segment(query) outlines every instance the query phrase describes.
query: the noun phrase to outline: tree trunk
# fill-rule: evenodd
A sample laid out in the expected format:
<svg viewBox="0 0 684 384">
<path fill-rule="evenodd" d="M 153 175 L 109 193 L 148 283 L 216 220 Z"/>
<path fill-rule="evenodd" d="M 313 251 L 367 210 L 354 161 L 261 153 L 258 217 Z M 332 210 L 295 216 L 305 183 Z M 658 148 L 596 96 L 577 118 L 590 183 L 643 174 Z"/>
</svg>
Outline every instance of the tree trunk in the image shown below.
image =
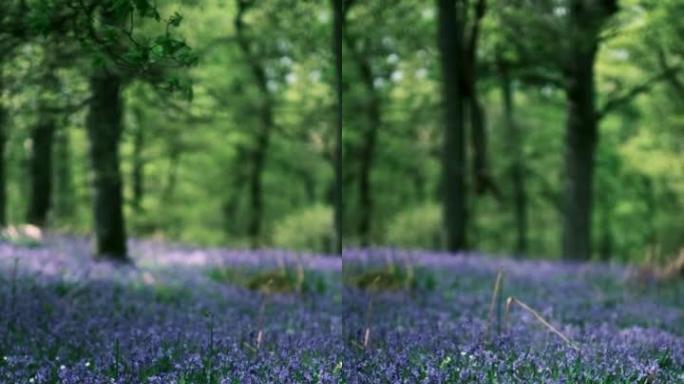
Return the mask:
<svg viewBox="0 0 684 384">
<path fill-rule="evenodd" d="M 482 20 L 486 12 L 487 6 L 486 0 L 478 0 L 474 7 L 474 11 L 466 42 L 462 45 L 464 50 L 462 67 L 463 73 L 461 77 L 463 92 L 462 96 L 468 107 L 471 138 L 473 149 L 473 162 L 472 166 L 474 190 L 476 194 L 480 195 L 490 192 L 497 198 L 498 192 L 490 174 L 488 160 L 487 139 L 485 111 L 480 100 L 477 87 L 478 73 L 477 53 Z"/>
<path fill-rule="evenodd" d="M 162 195 L 162 199 L 165 204 L 172 204 L 176 189 L 178 177 L 178 171 L 181 155 L 181 145 L 177 138 L 172 138 L 168 144 L 168 169 L 164 189 Z"/>
<path fill-rule="evenodd" d="M 54 206 L 55 216 L 61 219 L 73 218 L 74 212 L 74 201 L 73 197 L 74 193 L 71 163 L 71 151 L 68 131 L 65 124 L 60 124 L 60 127 L 56 130 L 54 159 L 55 165 L 54 179 L 55 189 L 55 193 Z"/>
<path fill-rule="evenodd" d="M 145 134 L 142 119 L 142 112 L 137 109 L 133 111 L 136 123 L 133 140 L 132 169 L 131 179 L 132 185 L 132 205 L 133 209 L 136 213 L 140 213 L 142 210 L 142 202 L 144 195 L 144 176 L 145 160 L 143 156 L 143 151 L 145 143 Z"/>
<path fill-rule="evenodd" d="M 525 187 L 525 179 L 521 137 L 521 132 L 514 119 L 514 105 L 512 83 L 509 71 L 505 63 L 499 62 L 499 69 L 504 115 L 504 121 L 508 135 L 508 140 L 512 161 L 510 173 L 512 189 L 513 189 L 514 217 L 516 237 L 514 251 L 514 255 L 521 256 L 527 254 L 528 240 L 527 197 Z"/>
<path fill-rule="evenodd" d="M 336 73 L 335 77 L 337 105 L 336 106 L 336 120 L 335 143 L 333 158 L 333 164 L 335 171 L 335 180 L 333 184 L 334 230 L 334 253 L 342 255 L 342 173 L 341 169 L 342 151 L 342 144 L 341 140 L 342 134 L 342 31 L 344 23 L 344 19 L 343 0 L 332 0 L 334 20 L 332 46 L 333 54 L 335 58 L 335 65 Z"/>
<path fill-rule="evenodd" d="M 567 109 L 565 165 L 566 169 L 565 196 L 562 245 L 564 259 L 577 260 L 590 260 L 592 252 L 591 242 L 592 226 L 591 218 L 592 214 L 593 181 L 595 153 L 598 139 L 598 116 L 595 101 L 594 66 L 598 49 L 600 32 L 603 25 L 618 9 L 617 0 L 605 0 L 590 2 L 576 0 L 571 2 L 569 18 L 569 30 L 570 50 L 568 54 L 568 64 L 565 70 Z"/>
<path fill-rule="evenodd" d="M 363 129 L 361 143 L 358 152 L 358 209 L 360 213 L 357 232 L 361 246 L 369 246 L 372 241 L 372 232 L 374 209 L 374 202 L 372 188 L 372 174 L 377 143 L 378 130 L 381 123 L 381 101 L 374 84 L 375 79 L 367 53 L 357 50 L 356 37 L 349 33 L 347 29 L 343 28 L 341 33 L 357 68 L 363 85 L 365 87 L 367 100 L 365 100 L 362 112 L 366 119 L 366 125 Z M 346 21 L 346 14 L 349 10 L 347 5 L 343 10 L 342 19 Z"/>
<path fill-rule="evenodd" d="M 467 248 L 466 233 L 467 220 L 465 180 L 466 169 L 462 95 L 460 90 L 462 67 L 459 56 L 462 51 L 462 27 L 460 23 L 461 16 L 454 0 L 437 0 L 438 10 L 438 42 L 442 74 L 443 102 L 445 125 L 443 144 L 443 210 L 447 249 L 453 252 Z"/>
<path fill-rule="evenodd" d="M 7 196 L 6 192 L 5 151 L 6 151 L 8 116 L 7 110 L 0 99 L 0 228 L 7 226 L 6 216 Z M 2 92 L 3 81 L 1 69 L 0 70 L 0 92 Z"/>
<path fill-rule="evenodd" d="M 495 188 L 490 176 L 487 155 L 487 139 L 484 110 L 476 94 L 474 92 L 468 100 L 470 121 L 473 149 L 473 161 L 474 189 L 476 194 L 480 195 L 489 191 L 496 194 Z"/>
<path fill-rule="evenodd" d="M 249 181 L 251 215 L 248 227 L 248 234 L 251 240 L 252 248 L 257 248 L 261 246 L 263 206 L 263 176 L 270 139 L 270 132 L 272 128 L 273 122 L 272 112 L 270 103 L 265 103 L 260 113 L 261 121 L 261 131 L 258 135 L 255 147 L 252 153 L 252 170 Z"/>
<path fill-rule="evenodd" d="M 252 166 L 249 181 L 251 215 L 247 229 L 253 249 L 261 246 L 263 211 L 263 175 L 270 143 L 271 132 L 274 126 L 273 113 L 273 103 L 267 84 L 268 80 L 265 69 L 259 57 L 254 54 L 249 41 L 245 33 L 244 14 L 253 3 L 243 0 L 237 0 L 238 12 L 234 20 L 238 44 L 248 65 L 260 94 L 258 113 L 260 126 L 256 136 L 254 146 L 252 150 Z"/>
<path fill-rule="evenodd" d="M 566 90 L 567 106 L 566 145 L 565 162 L 566 166 L 565 199 L 563 230 L 563 255 L 564 259 L 587 260 L 591 258 L 591 225 L 594 161 L 598 130 L 595 107 L 594 86 L 594 52 L 587 54 L 578 52 L 575 58 L 569 85 Z"/>
<path fill-rule="evenodd" d="M 96 256 L 119 261 L 127 261 L 127 256 L 125 228 L 122 201 L 122 184 L 119 166 L 119 142 L 122 131 L 122 110 L 123 106 L 121 94 L 122 82 L 119 76 L 104 69 L 99 69 L 90 77 L 90 83 L 92 98 L 86 124 L 89 142 L 89 149 L 93 173 L 93 202 L 96 244 Z"/>
<path fill-rule="evenodd" d="M 31 133 L 32 147 L 29 161 L 30 163 L 30 186 L 28 207 L 27 214 L 27 222 L 36 226 L 43 227 L 46 225 L 48 213 L 51 205 L 52 189 L 52 180 L 53 158 L 52 150 L 54 133 L 56 129 L 56 119 L 48 112 L 42 112 L 41 120 L 33 129 Z"/>
<path fill-rule="evenodd" d="M 364 131 L 359 159 L 359 179 L 358 190 L 360 215 L 358 233 L 361 245 L 365 247 L 371 244 L 371 235 L 374 205 L 372 190 L 371 180 L 376 147 L 377 133 L 380 123 L 380 104 L 379 99 L 373 87 L 373 78 L 370 72 L 370 66 L 365 63 L 362 66 L 362 71 L 366 88 L 369 93 L 370 100 L 366 106 L 367 125 Z"/>
</svg>

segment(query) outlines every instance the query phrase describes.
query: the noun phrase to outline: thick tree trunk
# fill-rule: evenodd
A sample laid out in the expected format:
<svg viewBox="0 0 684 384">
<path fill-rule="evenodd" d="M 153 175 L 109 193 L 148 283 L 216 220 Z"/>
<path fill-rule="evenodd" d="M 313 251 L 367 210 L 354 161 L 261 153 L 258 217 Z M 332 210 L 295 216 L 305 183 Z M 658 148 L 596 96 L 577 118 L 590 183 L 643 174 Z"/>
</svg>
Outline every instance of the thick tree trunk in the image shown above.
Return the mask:
<svg viewBox="0 0 684 384">
<path fill-rule="evenodd" d="M 527 254 L 528 240 L 527 197 L 525 187 L 525 177 L 521 137 L 521 132 L 514 119 L 514 105 L 512 83 L 508 69 L 505 63 L 500 63 L 499 67 L 505 124 L 508 134 L 510 153 L 512 160 L 510 174 L 513 193 L 514 217 L 516 237 L 515 241 L 514 254 L 518 256 Z"/>
<path fill-rule="evenodd" d="M 593 186 L 594 160 L 598 134 L 598 124 L 595 104 L 594 71 L 595 48 L 587 52 L 576 52 L 568 81 L 568 86 L 566 90 L 567 106 L 566 145 L 565 162 L 566 166 L 565 197 L 563 232 L 563 255 L 564 259 L 587 260 L 591 258 L 591 236 L 592 230 L 591 221 Z"/>
<path fill-rule="evenodd" d="M 31 133 L 32 147 L 29 161 L 30 163 L 30 186 L 28 207 L 27 214 L 27 222 L 37 226 L 42 227 L 46 225 L 48 213 L 51 207 L 52 189 L 52 180 L 53 158 L 52 150 L 53 146 L 53 139 L 56 128 L 56 118 L 49 113 L 43 112 L 44 116 L 41 117 L 41 121 L 34 127 Z"/>
<path fill-rule="evenodd" d="M 122 131 L 122 112 L 123 106 L 121 94 L 122 82 L 119 76 L 104 69 L 99 69 L 90 77 L 90 84 L 92 95 L 92 99 L 87 119 L 87 129 L 89 141 L 89 150 L 92 166 L 93 203 L 96 243 L 96 256 L 121 261 L 127 260 L 126 239 L 122 200 L 122 184 L 119 166 L 119 142 Z"/>
<path fill-rule="evenodd" d="M 567 107 L 565 164 L 566 170 L 564 215 L 562 237 L 563 258 L 573 260 L 590 260 L 592 253 L 592 209 L 594 162 L 598 136 L 598 116 L 595 99 L 594 66 L 600 40 L 599 35 L 603 25 L 618 9 L 618 0 L 603 0 L 592 2 L 577 0 L 571 2 L 569 18 L 569 40 L 568 65 L 564 70 L 565 74 Z"/>
<path fill-rule="evenodd" d="M 458 251 L 467 248 L 466 234 L 467 222 L 465 180 L 466 173 L 465 154 L 465 143 L 462 96 L 460 87 L 462 70 L 459 55 L 462 51 L 462 29 L 459 23 L 460 17 L 455 0 L 437 0 L 438 12 L 438 43 L 442 73 L 443 101 L 445 124 L 443 147 L 443 212 L 446 237 L 446 246 L 449 251 Z"/>
</svg>

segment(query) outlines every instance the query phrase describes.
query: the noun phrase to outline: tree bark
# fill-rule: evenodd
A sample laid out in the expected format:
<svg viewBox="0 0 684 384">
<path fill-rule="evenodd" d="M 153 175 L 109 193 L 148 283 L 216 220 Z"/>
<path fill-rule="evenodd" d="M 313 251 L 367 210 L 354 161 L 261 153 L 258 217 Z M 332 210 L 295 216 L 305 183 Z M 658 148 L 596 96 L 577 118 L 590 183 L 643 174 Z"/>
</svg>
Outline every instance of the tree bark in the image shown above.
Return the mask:
<svg viewBox="0 0 684 384">
<path fill-rule="evenodd" d="M 142 112 L 137 109 L 133 111 L 136 123 L 133 140 L 132 169 L 131 177 L 132 187 L 132 205 L 133 209 L 136 213 L 140 213 L 142 210 L 142 202 L 144 195 L 145 160 L 143 156 L 143 152 L 145 144 L 145 134 L 142 119 Z"/>
<path fill-rule="evenodd" d="M 6 215 L 7 199 L 6 186 L 5 157 L 8 126 L 8 112 L 0 97 L 0 228 L 7 226 Z M 0 63 L 0 95 L 4 88 L 4 72 L 2 67 L 3 63 Z"/>
<path fill-rule="evenodd" d="M 570 49 L 567 56 L 568 64 L 565 70 L 567 109 L 565 165 L 566 172 L 564 212 L 562 242 L 563 258 L 573 260 L 587 260 L 591 258 L 592 250 L 592 224 L 591 220 L 592 212 L 593 181 L 595 153 L 598 137 L 598 116 L 595 99 L 594 66 L 599 43 L 599 37 L 602 26 L 617 10 L 617 0 L 603 0 L 595 2 L 587 2 L 576 0 L 571 3 L 569 17 Z"/>
<path fill-rule="evenodd" d="M 442 164 L 443 180 L 443 213 L 446 236 L 446 246 L 449 251 L 458 251 L 467 248 L 466 234 L 467 222 L 465 179 L 466 169 L 462 95 L 460 90 L 462 67 L 459 56 L 462 51 L 462 27 L 460 23 L 461 16 L 454 0 L 437 0 L 438 14 L 438 43 L 442 75 L 444 120 L 445 124 L 443 144 Z"/>
<path fill-rule="evenodd" d="M 74 201 L 73 197 L 74 193 L 72 172 L 71 165 L 71 150 L 70 146 L 69 133 L 65 124 L 61 124 L 55 133 L 55 141 L 54 156 L 55 168 L 54 175 L 55 193 L 54 206 L 55 216 L 61 219 L 65 219 L 72 218 L 74 214 Z"/>
<path fill-rule="evenodd" d="M 591 222 L 593 183 L 595 149 L 597 144 L 598 132 L 595 107 L 594 76 L 593 70 L 595 50 L 587 53 L 577 52 L 574 61 L 570 79 L 570 83 L 566 90 L 567 104 L 566 145 L 565 159 L 566 169 L 563 238 L 563 258 L 568 259 L 588 260 L 591 255 Z"/>
<path fill-rule="evenodd" d="M 250 202 L 251 214 L 247 228 L 248 235 L 251 240 L 251 248 L 257 248 L 261 246 L 263 212 L 263 175 L 270 143 L 271 133 L 274 127 L 273 108 L 273 102 L 268 88 L 266 72 L 259 58 L 253 52 L 248 38 L 245 34 L 244 14 L 253 3 L 243 0 L 237 0 L 238 12 L 234 20 L 238 44 L 248 65 L 260 94 L 260 98 L 258 107 L 259 127 L 251 154 L 252 165 L 249 180 Z"/>
<path fill-rule="evenodd" d="M 122 131 L 122 112 L 123 106 L 121 93 L 122 81 L 118 75 L 105 69 L 98 69 L 90 78 L 90 86 L 92 94 L 92 98 L 86 124 L 89 142 L 89 150 L 93 173 L 93 204 L 96 240 L 96 256 L 119 261 L 127 261 L 126 237 L 122 202 L 122 184 L 119 166 L 119 143 Z"/>
<path fill-rule="evenodd" d="M 508 133 L 509 149 L 512 160 L 510 172 L 511 184 L 513 191 L 514 219 L 516 236 L 514 250 L 514 254 L 518 256 L 526 255 L 528 248 L 528 229 L 527 206 L 527 197 L 525 187 L 525 176 L 521 137 L 520 129 L 517 125 L 514 118 L 514 101 L 512 83 L 509 70 L 506 64 L 499 60 L 499 73 L 501 81 L 501 90 L 504 114 L 504 123 Z"/>
<path fill-rule="evenodd" d="M 49 211 L 51 207 L 52 189 L 52 180 L 53 158 L 52 150 L 54 133 L 56 129 L 56 119 L 48 112 L 42 112 L 43 116 L 41 116 L 39 123 L 33 128 L 31 133 L 32 147 L 29 161 L 30 163 L 30 186 L 28 207 L 27 214 L 27 222 L 40 227 L 45 227 Z"/>
<path fill-rule="evenodd" d="M 333 157 L 333 163 L 335 171 L 335 179 L 333 187 L 334 227 L 334 252 L 340 256 L 342 253 L 342 174 L 341 168 L 342 152 L 342 46 L 342 31 L 344 24 L 344 17 L 343 0 L 332 0 L 334 19 L 332 42 L 332 48 L 335 59 L 335 79 L 337 104 L 336 107 L 336 120 L 335 147 Z"/>
<path fill-rule="evenodd" d="M 463 62 L 462 67 L 463 73 L 461 77 L 462 85 L 462 96 L 464 100 L 464 105 L 467 105 L 473 152 L 473 162 L 472 167 L 474 190 L 478 196 L 489 192 L 498 198 L 498 191 L 490 173 L 488 158 L 486 122 L 485 111 L 480 100 L 477 87 L 478 75 L 477 51 L 482 20 L 486 12 L 487 6 L 486 0 L 478 0 L 475 4 L 473 17 L 466 40 L 463 44 Z"/>
<path fill-rule="evenodd" d="M 369 246 L 372 241 L 372 232 L 374 204 L 372 189 L 372 174 L 377 143 L 377 132 L 381 123 L 381 107 L 380 98 L 374 87 L 374 75 L 367 54 L 357 51 L 355 38 L 343 29 L 342 34 L 352 56 L 366 91 L 367 100 L 362 109 L 366 119 L 366 124 L 363 130 L 361 144 L 358 150 L 358 200 L 360 216 L 357 229 L 357 233 L 361 246 Z"/>
<path fill-rule="evenodd" d="M 248 234 L 251 240 L 252 248 L 258 248 L 261 244 L 262 227 L 263 205 L 263 176 L 268 148 L 270 140 L 270 133 L 273 123 L 272 113 L 270 103 L 265 103 L 260 113 L 261 123 L 261 132 L 258 134 L 255 147 L 252 152 L 252 170 L 249 181 L 251 215 L 248 227 Z"/>
<path fill-rule="evenodd" d="M 366 62 L 361 62 L 360 65 L 362 76 L 369 98 L 366 108 L 367 125 L 364 130 L 359 159 L 359 182 L 358 186 L 360 215 L 358 233 L 361 245 L 365 247 L 370 245 L 372 241 L 371 237 L 374 203 L 372 192 L 372 182 L 371 182 L 374 158 L 376 149 L 377 131 L 381 123 L 379 98 L 374 88 L 373 81 L 373 77 L 370 69 L 370 65 Z"/>
</svg>

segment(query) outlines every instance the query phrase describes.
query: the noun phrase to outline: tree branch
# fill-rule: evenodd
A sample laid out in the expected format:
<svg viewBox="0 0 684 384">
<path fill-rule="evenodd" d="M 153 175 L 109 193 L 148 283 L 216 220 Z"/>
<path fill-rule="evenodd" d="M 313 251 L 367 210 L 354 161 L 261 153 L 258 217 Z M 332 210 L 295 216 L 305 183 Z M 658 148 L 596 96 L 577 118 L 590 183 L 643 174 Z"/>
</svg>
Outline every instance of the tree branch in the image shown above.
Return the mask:
<svg viewBox="0 0 684 384">
<path fill-rule="evenodd" d="M 615 95 L 607 100 L 599 110 L 596 117 L 599 120 L 603 119 L 607 114 L 628 103 L 638 96 L 649 91 L 656 83 L 670 78 L 678 72 L 682 68 L 678 67 L 666 67 L 663 71 L 626 91 L 619 95 Z"/>
<path fill-rule="evenodd" d="M 680 98 L 684 99 L 684 85 L 678 77 L 676 72 L 669 71 L 672 67 L 668 64 L 665 52 L 662 47 L 658 47 L 658 58 L 659 64 L 662 70 L 667 73 L 670 83 Z"/>
</svg>

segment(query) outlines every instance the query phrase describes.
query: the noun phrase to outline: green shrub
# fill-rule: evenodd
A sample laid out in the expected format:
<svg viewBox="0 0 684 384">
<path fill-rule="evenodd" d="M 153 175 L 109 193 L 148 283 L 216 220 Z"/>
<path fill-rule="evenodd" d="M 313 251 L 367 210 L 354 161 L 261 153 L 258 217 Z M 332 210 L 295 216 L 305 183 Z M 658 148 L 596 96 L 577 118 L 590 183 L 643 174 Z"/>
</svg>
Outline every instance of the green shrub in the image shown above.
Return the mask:
<svg viewBox="0 0 684 384">
<path fill-rule="evenodd" d="M 440 205 L 433 202 L 429 202 L 421 205 L 410 208 L 395 215 L 388 226 L 386 241 L 389 245 L 410 248 L 437 249 L 441 248 L 442 242 L 442 214 Z"/>
<path fill-rule="evenodd" d="M 315 293 L 322 294 L 326 292 L 327 288 L 327 283 L 324 275 L 318 272 L 292 267 L 282 268 L 267 270 L 261 270 L 246 268 L 235 268 L 225 267 L 223 268 L 213 268 L 208 271 L 208 276 L 216 282 L 238 286 L 250 290 L 268 294 Z"/>
<path fill-rule="evenodd" d="M 395 291 L 400 290 L 429 292 L 434 290 L 436 286 L 436 280 L 432 272 L 426 268 L 414 266 L 407 266 L 395 264 L 391 264 L 383 267 L 363 268 L 350 266 L 345 268 L 344 277 L 345 285 L 368 291 Z"/>
<path fill-rule="evenodd" d="M 275 225 L 273 236 L 273 244 L 277 247 L 291 250 L 302 251 L 309 251 L 323 253 L 329 253 L 332 249 L 334 229 L 333 226 L 333 212 L 330 207 L 319 204 L 296 212 L 287 216 Z"/>
</svg>

